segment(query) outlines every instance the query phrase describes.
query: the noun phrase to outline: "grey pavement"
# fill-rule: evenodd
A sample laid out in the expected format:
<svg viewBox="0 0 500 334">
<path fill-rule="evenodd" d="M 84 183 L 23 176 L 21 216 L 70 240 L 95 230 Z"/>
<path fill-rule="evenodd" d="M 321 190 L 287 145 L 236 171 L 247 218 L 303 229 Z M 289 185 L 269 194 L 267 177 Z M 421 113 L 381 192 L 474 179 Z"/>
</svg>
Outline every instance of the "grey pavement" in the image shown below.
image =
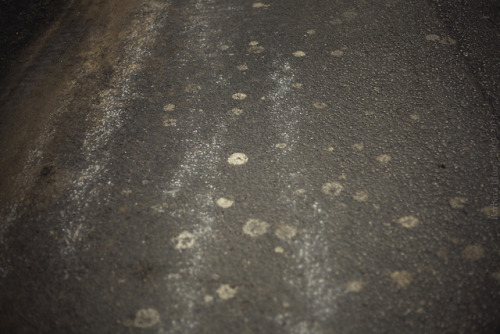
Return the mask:
<svg viewBox="0 0 500 334">
<path fill-rule="evenodd" d="M 499 116 L 500 5 L 496 1 L 338 0 L 182 0 L 148 1 L 126 0 L 68 1 L 51 24 L 26 46 L 0 85 L 0 333 L 500 333 Z"/>
</svg>

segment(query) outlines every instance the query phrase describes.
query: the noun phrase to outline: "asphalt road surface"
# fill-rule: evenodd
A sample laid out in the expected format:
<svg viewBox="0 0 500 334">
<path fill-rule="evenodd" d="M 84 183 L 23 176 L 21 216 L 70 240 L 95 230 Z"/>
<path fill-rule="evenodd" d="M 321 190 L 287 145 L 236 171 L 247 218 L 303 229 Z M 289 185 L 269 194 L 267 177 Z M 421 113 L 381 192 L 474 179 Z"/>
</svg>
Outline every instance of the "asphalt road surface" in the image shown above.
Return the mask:
<svg viewBox="0 0 500 334">
<path fill-rule="evenodd" d="M 21 51 L 18 59 L 0 84 L 0 333 L 500 333 L 499 145 L 500 8 L 497 1 L 337 0 L 181 0 L 149 1 L 125 0 L 66 1 L 53 22 Z"/>
</svg>

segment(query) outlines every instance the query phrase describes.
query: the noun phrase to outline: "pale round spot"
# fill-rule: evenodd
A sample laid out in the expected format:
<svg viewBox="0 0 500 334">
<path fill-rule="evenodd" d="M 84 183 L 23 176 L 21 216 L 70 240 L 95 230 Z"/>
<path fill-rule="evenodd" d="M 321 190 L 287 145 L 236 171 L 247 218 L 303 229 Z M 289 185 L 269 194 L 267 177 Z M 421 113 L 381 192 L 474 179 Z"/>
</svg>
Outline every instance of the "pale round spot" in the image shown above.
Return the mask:
<svg viewBox="0 0 500 334">
<path fill-rule="evenodd" d="M 251 46 L 255 46 L 259 44 L 259 42 L 257 41 L 253 41 L 249 42 L 250 47 Z"/>
<path fill-rule="evenodd" d="M 209 295 L 205 295 L 204 298 L 205 303 L 210 303 L 214 300 L 213 296 Z"/>
<path fill-rule="evenodd" d="M 163 202 L 164 203 L 159 203 L 152 206 L 151 207 L 152 210 L 158 213 L 164 213 L 167 208 L 168 208 L 168 204 Z"/>
<path fill-rule="evenodd" d="M 238 115 L 237 116 L 242 114 L 243 113 L 243 109 L 239 108 L 234 108 L 230 110 L 232 111 L 230 112 L 234 115 Z"/>
<path fill-rule="evenodd" d="M 216 203 L 219 207 L 223 208 L 227 208 L 231 207 L 234 203 L 234 201 L 230 199 L 226 198 L 220 198 L 218 199 L 217 199 Z"/>
<path fill-rule="evenodd" d="M 346 284 L 346 291 L 349 292 L 359 292 L 362 290 L 363 286 L 363 282 L 359 280 L 354 280 L 356 281 L 351 281 Z"/>
<path fill-rule="evenodd" d="M 329 146 L 327 149 L 327 151 L 332 152 L 336 149 L 332 146 Z"/>
<path fill-rule="evenodd" d="M 313 29 L 309 29 L 311 30 L 307 30 L 307 34 L 310 35 L 312 35 L 316 33 L 317 32 Z"/>
<path fill-rule="evenodd" d="M 453 197 L 455 198 L 451 198 L 449 201 L 450 206 L 455 209 L 459 209 L 464 208 L 466 203 L 467 203 L 467 199 L 463 197 Z"/>
<path fill-rule="evenodd" d="M 266 222 L 258 219 L 249 219 L 245 224 L 243 227 L 243 231 L 244 233 L 253 237 L 257 237 L 262 235 L 266 233 L 270 225 Z"/>
<path fill-rule="evenodd" d="M 304 195 L 306 192 L 306 190 L 301 188 L 302 189 L 297 189 L 294 193 L 294 194 L 299 195 Z"/>
<path fill-rule="evenodd" d="M 306 55 L 305 52 L 301 51 L 297 51 L 292 54 L 296 57 L 304 57 Z"/>
<path fill-rule="evenodd" d="M 413 276 L 407 271 L 402 270 L 404 271 L 397 271 L 393 272 L 390 276 L 393 282 L 397 284 L 400 288 L 404 288 L 408 286 L 413 280 Z"/>
<path fill-rule="evenodd" d="M 440 40 L 440 42 L 441 44 L 446 45 L 455 45 L 456 43 L 457 42 L 453 39 L 449 37 L 447 37 Z"/>
<path fill-rule="evenodd" d="M 434 34 L 430 34 L 425 36 L 426 40 L 431 41 L 436 41 L 440 39 L 440 37 L 438 35 Z"/>
<path fill-rule="evenodd" d="M 496 206 L 486 206 L 488 207 L 483 207 L 481 210 L 481 212 L 489 218 L 495 218 L 499 217 L 500 208 Z"/>
<path fill-rule="evenodd" d="M 291 240 L 297 233 L 297 229 L 293 226 L 281 224 L 275 231 L 275 234 L 279 239 L 284 240 Z"/>
<path fill-rule="evenodd" d="M 376 159 L 378 159 L 376 160 L 383 164 L 386 164 L 390 162 L 392 158 L 389 155 L 385 154 L 381 154 L 383 155 L 379 155 Z"/>
<path fill-rule="evenodd" d="M 164 111 L 169 112 L 173 111 L 175 109 L 175 105 L 173 104 L 168 104 L 164 106 L 163 109 Z"/>
<path fill-rule="evenodd" d="M 327 105 L 325 103 L 321 102 L 316 102 L 312 104 L 314 105 L 313 106 L 317 109 L 322 109 L 326 108 Z"/>
<path fill-rule="evenodd" d="M 253 45 L 251 46 L 247 49 L 249 53 L 251 53 L 258 54 L 263 52 L 265 48 L 261 46 L 257 45 Z"/>
<path fill-rule="evenodd" d="M 238 65 L 237 68 L 238 70 L 243 71 L 248 70 L 248 66 L 245 64 L 241 65 Z"/>
<path fill-rule="evenodd" d="M 344 188 L 340 183 L 336 182 L 328 182 L 330 183 L 325 183 L 322 187 L 322 192 L 327 195 L 334 196 L 339 196 L 341 192 L 342 192 Z"/>
<path fill-rule="evenodd" d="M 236 93 L 232 95 L 232 98 L 236 100 L 243 100 L 248 96 L 244 93 Z"/>
<path fill-rule="evenodd" d="M 342 14 L 343 17 L 349 20 L 351 20 L 357 17 L 358 15 L 358 13 L 354 11 L 347 11 Z"/>
<path fill-rule="evenodd" d="M 409 216 L 402 217 L 396 220 L 396 222 L 406 228 L 412 228 L 416 227 L 419 223 L 419 219 L 411 215 Z"/>
<path fill-rule="evenodd" d="M 339 25 L 343 23 L 341 19 L 337 18 L 332 20 L 331 19 L 330 24 L 335 25 Z"/>
<path fill-rule="evenodd" d="M 368 197 L 368 193 L 366 191 L 361 190 L 359 191 L 358 191 L 353 195 L 353 199 L 357 200 L 355 201 L 363 202 L 367 201 L 369 196 Z"/>
<path fill-rule="evenodd" d="M 175 127 L 177 123 L 177 120 L 175 119 L 165 118 L 163 121 L 163 125 L 166 127 Z"/>
<path fill-rule="evenodd" d="M 335 57 L 342 57 L 344 55 L 344 51 L 342 50 L 333 50 L 335 51 L 331 51 L 330 54 L 331 55 Z"/>
<path fill-rule="evenodd" d="M 279 247 L 275 247 L 274 251 L 276 252 L 274 253 L 278 253 L 280 254 L 284 253 L 284 249 L 283 248 L 278 246 Z"/>
<path fill-rule="evenodd" d="M 160 316 L 158 311 L 152 308 L 148 308 L 146 309 L 142 309 L 138 311 L 137 312 L 133 323 L 134 327 L 143 328 L 148 328 L 152 327 L 160 322 Z"/>
<path fill-rule="evenodd" d="M 480 245 L 475 244 L 477 245 L 468 245 L 464 250 L 462 253 L 462 257 L 467 260 L 471 261 L 475 261 L 480 259 L 485 256 L 484 255 L 484 248 Z"/>
<path fill-rule="evenodd" d="M 254 8 L 266 8 L 270 6 L 270 5 L 262 3 L 263 2 L 258 2 L 256 3 L 255 3 L 251 6 Z"/>
<path fill-rule="evenodd" d="M 224 51 L 229 49 L 229 46 L 227 45 L 222 45 L 221 47 L 221 51 L 222 49 Z"/>
<path fill-rule="evenodd" d="M 276 148 L 280 148 L 281 149 L 286 148 L 287 144 L 285 143 L 279 143 L 275 145 Z"/>
<path fill-rule="evenodd" d="M 177 243 L 175 247 L 177 249 L 188 249 L 193 247 L 195 243 L 196 237 L 191 233 L 187 231 L 183 231 L 179 236 L 174 239 Z"/>
<path fill-rule="evenodd" d="M 364 144 L 362 143 L 357 143 L 352 145 L 353 149 L 355 149 L 359 151 L 363 150 L 364 148 Z"/>
<path fill-rule="evenodd" d="M 188 84 L 185 89 L 185 92 L 190 93 L 196 93 L 200 91 L 201 91 L 201 86 L 194 84 Z"/>
<path fill-rule="evenodd" d="M 303 86 L 303 84 L 301 83 L 294 83 L 291 85 L 295 88 L 302 88 Z"/>
<path fill-rule="evenodd" d="M 220 286 L 216 291 L 220 299 L 225 300 L 229 299 L 234 298 L 237 292 L 237 288 L 233 288 L 229 285 L 228 284 L 224 284 Z"/>
<path fill-rule="evenodd" d="M 248 160 L 248 157 L 243 153 L 234 153 L 228 158 L 227 162 L 233 165 L 241 165 L 245 164 Z"/>
<path fill-rule="evenodd" d="M 411 114 L 410 117 L 412 120 L 416 121 L 420 119 L 420 116 L 417 114 Z"/>
</svg>

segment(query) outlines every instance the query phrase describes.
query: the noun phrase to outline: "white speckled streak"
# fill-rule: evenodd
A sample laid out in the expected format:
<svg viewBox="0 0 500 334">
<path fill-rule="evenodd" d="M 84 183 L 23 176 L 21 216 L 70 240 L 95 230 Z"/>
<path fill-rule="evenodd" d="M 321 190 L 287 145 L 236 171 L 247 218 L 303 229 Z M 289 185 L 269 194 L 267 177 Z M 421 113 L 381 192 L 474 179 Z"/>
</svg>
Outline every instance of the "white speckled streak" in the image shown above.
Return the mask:
<svg viewBox="0 0 500 334">
<path fill-rule="evenodd" d="M 225 118 L 219 119 L 210 137 L 199 131 L 199 126 L 214 122 L 209 113 L 200 113 L 199 110 L 210 108 L 202 97 L 206 90 L 219 86 L 227 87 L 230 76 L 226 77 L 219 75 L 211 81 L 206 79 L 198 94 L 191 94 L 189 110 L 178 124 L 178 129 L 185 133 L 182 145 L 185 149 L 184 157 L 173 177 L 164 190 L 164 196 L 178 198 L 185 192 L 189 192 L 186 202 L 182 203 L 181 208 L 169 213 L 171 215 L 186 223 L 179 232 L 186 230 L 197 238 L 191 248 L 180 251 L 181 258 L 175 268 L 182 275 L 172 274 L 167 277 L 171 302 L 175 303 L 178 314 L 166 324 L 161 333 L 200 333 L 199 317 L 195 312 L 195 305 L 205 301 L 207 292 L 198 279 L 205 279 L 211 275 L 210 252 L 212 251 L 213 229 L 217 207 L 216 200 L 220 195 L 216 186 L 219 174 L 218 165 L 227 163 L 227 156 L 221 156 L 224 145 L 224 137 L 227 132 L 227 122 Z M 189 72 L 193 64 L 205 64 L 208 68 L 222 53 L 219 44 L 226 44 L 216 33 L 215 22 L 227 14 L 214 11 L 215 1 L 192 0 L 186 5 L 192 14 L 182 34 L 188 52 L 179 59 L 182 65 L 181 71 Z M 188 84 L 199 85 L 199 79 L 189 73 L 187 79 Z M 224 10 L 233 10 L 232 7 Z M 230 94 L 227 100 L 231 100 Z"/>
<path fill-rule="evenodd" d="M 142 63 L 146 59 L 157 36 L 160 26 L 159 22 L 166 4 L 161 4 L 153 1 L 147 3 L 142 12 L 143 17 L 139 20 L 135 20 L 128 30 L 128 34 L 124 43 L 124 49 L 123 60 L 115 66 L 115 74 L 111 80 L 113 89 L 108 89 L 100 92 L 101 103 L 97 108 L 101 108 L 103 116 L 98 124 L 87 133 L 82 149 L 86 167 L 80 171 L 72 183 L 71 203 L 61 215 L 62 219 L 67 211 L 71 212 L 76 219 L 68 222 L 63 228 L 66 244 L 62 252 L 66 253 L 74 251 L 75 243 L 84 241 L 88 228 L 85 223 L 94 210 L 92 206 L 99 205 L 100 188 L 109 182 L 106 176 L 107 171 L 108 155 L 102 148 L 113 139 L 113 135 L 122 125 L 127 103 L 138 94 L 133 85 L 133 77 L 140 68 Z"/>
<path fill-rule="evenodd" d="M 330 278 L 331 259 L 329 254 L 328 241 L 325 237 L 325 222 L 328 218 L 328 214 L 322 209 L 318 203 L 314 202 L 309 210 L 308 221 L 316 221 L 315 228 L 310 227 L 308 231 L 297 235 L 293 240 L 291 264 L 283 274 L 283 282 L 294 289 L 294 300 L 300 300 L 305 309 L 299 308 L 295 311 L 291 310 L 275 315 L 275 320 L 286 325 L 286 331 L 290 333 L 322 333 L 322 324 L 334 316 L 336 308 L 336 298 L 346 291 L 341 284 L 335 285 Z M 298 188 L 307 187 L 310 183 L 307 179 L 307 171 L 297 169 L 300 156 L 295 150 L 300 136 L 299 126 L 302 116 L 300 107 L 294 104 L 292 93 L 292 85 L 295 81 L 295 70 L 285 61 L 278 66 L 279 70 L 271 74 L 271 79 L 276 83 L 275 89 L 270 95 L 273 111 L 270 116 L 275 130 L 281 141 L 287 144 L 279 153 L 278 162 L 288 166 L 289 172 L 283 175 L 280 184 L 284 187 L 281 191 L 278 205 L 286 207 L 291 212 L 300 210 L 297 206 L 297 201 L 304 201 L 304 195 L 296 192 Z M 308 315 L 308 320 L 298 321 L 300 311 L 305 311 Z M 302 216 L 307 213 L 300 211 L 296 216 Z M 284 222 L 292 224 L 299 222 Z"/>
</svg>

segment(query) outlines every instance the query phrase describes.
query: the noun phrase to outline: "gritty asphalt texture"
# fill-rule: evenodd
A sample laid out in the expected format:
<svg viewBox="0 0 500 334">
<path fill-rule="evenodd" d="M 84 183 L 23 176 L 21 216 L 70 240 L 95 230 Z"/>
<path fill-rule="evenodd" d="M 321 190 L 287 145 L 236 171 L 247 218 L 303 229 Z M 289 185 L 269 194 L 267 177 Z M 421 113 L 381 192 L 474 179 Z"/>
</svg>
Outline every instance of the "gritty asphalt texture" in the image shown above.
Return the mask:
<svg viewBox="0 0 500 334">
<path fill-rule="evenodd" d="M 500 246 L 498 161 L 499 101 L 499 5 L 494 1 L 341 0 L 335 1 L 160 0 L 67 1 L 52 24 L 26 46 L 22 57 L 1 83 L 0 100 L 0 333 L 500 333 Z"/>
</svg>

